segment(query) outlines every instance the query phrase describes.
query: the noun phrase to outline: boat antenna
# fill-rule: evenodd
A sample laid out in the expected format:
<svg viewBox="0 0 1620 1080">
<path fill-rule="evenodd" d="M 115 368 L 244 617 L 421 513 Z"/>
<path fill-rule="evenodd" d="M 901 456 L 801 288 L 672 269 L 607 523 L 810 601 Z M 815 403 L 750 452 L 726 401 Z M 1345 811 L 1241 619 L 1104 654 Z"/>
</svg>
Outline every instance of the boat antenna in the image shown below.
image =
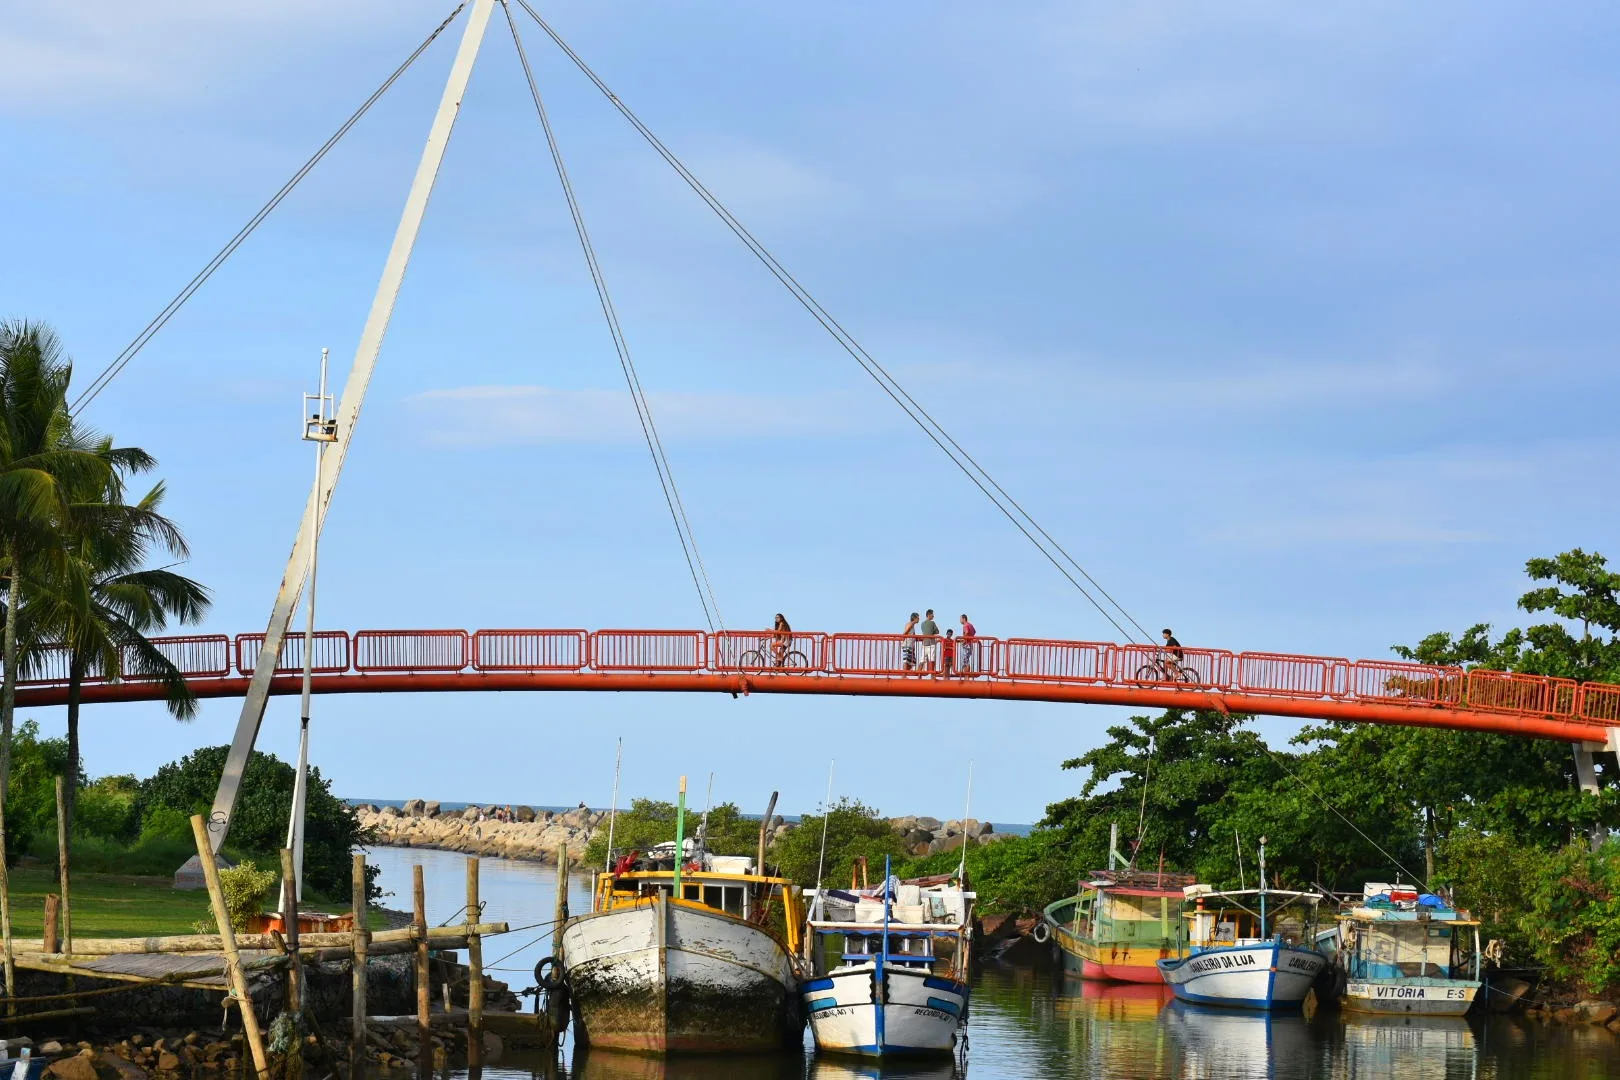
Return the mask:
<svg viewBox="0 0 1620 1080">
<path fill-rule="evenodd" d="M 824 907 L 824 900 L 822 891 L 824 866 L 831 809 L 830 803 L 832 794 L 835 761 L 830 759 L 827 792 L 822 808 L 823 814 L 823 824 L 816 880 L 816 909 L 812 917 L 819 920 Z"/>
<path fill-rule="evenodd" d="M 1240 880 L 1240 889 L 1246 888 L 1243 871 L 1241 848 L 1241 838 L 1238 830 L 1234 827 L 1234 835 L 1236 847 L 1238 869 Z"/>
<path fill-rule="evenodd" d="M 963 835 L 962 850 L 958 874 L 959 887 L 966 890 L 966 880 L 965 871 L 969 838 L 967 834 L 968 821 L 971 810 L 971 803 L 973 763 L 970 759 L 968 768 L 966 801 L 962 823 L 962 831 Z"/>
<path fill-rule="evenodd" d="M 712 806 L 712 793 L 714 774 L 712 770 L 708 779 L 705 810 L 701 819 L 698 834 L 698 843 L 703 850 L 707 852 L 708 840 L 708 825 L 710 810 Z"/>
<path fill-rule="evenodd" d="M 605 859 L 605 872 L 611 872 L 613 859 L 613 848 L 614 830 L 616 822 L 617 798 L 619 790 L 622 761 L 622 752 L 623 740 L 621 735 L 617 741 L 616 760 L 615 764 L 613 790 L 610 812 L 609 826 Z"/>
<path fill-rule="evenodd" d="M 1265 871 L 1265 859 L 1266 837 L 1262 835 L 1259 839 L 1258 853 L 1259 869 L 1259 903 L 1260 935 L 1262 939 L 1268 939 L 1266 919 L 1267 915 L 1266 910 L 1267 893 Z"/>
<path fill-rule="evenodd" d="M 1138 830 L 1127 870 L 1134 870 L 1136 860 L 1140 853 L 1145 829 L 1145 810 L 1148 794 L 1151 771 L 1151 763 L 1156 750 L 1156 740 L 1154 735 L 1150 734 L 1149 739 L 1149 751 L 1144 767 L 1143 789 L 1139 810 Z"/>
</svg>

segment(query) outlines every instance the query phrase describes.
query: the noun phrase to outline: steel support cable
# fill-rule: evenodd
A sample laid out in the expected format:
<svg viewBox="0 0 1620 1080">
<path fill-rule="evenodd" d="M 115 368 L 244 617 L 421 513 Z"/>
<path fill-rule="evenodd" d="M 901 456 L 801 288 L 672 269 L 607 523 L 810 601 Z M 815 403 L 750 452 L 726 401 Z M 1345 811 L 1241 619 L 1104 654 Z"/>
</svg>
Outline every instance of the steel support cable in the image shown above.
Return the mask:
<svg viewBox="0 0 1620 1080">
<path fill-rule="evenodd" d="M 1115 619 L 1034 535 L 1039 534 L 1134 627 L 1145 641 L 1151 638 L 1147 631 L 932 417 L 786 269 L 628 107 L 538 13 L 526 0 L 517 2 L 592 83 L 762 263 L 940 449 L 1099 612 L 1128 640 L 1134 636 Z"/>
<path fill-rule="evenodd" d="M 77 414 L 90 404 L 229 258 L 309 173 L 433 43 L 465 8 L 464 0 L 445 18 L 330 137 L 169 302 L 123 350 L 103 369 L 70 406 L 69 414 Z"/>
<path fill-rule="evenodd" d="M 592 242 L 557 140 L 509 5 L 502 0 L 502 6 L 575 228 L 601 306 L 669 509 L 710 630 L 724 629 L 724 623 L 689 520 L 636 369 Z"/>
</svg>

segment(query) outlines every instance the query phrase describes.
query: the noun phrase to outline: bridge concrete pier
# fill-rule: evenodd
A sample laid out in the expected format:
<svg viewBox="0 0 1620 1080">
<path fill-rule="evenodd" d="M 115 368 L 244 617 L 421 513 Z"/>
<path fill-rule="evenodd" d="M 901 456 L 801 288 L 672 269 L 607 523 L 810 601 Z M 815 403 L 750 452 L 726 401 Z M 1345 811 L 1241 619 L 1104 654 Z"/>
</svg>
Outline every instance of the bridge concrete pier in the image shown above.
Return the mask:
<svg viewBox="0 0 1620 1080">
<path fill-rule="evenodd" d="M 1612 752 L 1620 756 L 1620 728 L 1608 728 L 1605 742 L 1580 741 L 1572 743 L 1577 783 L 1583 793 L 1596 795 L 1601 791 L 1596 772 L 1595 753 Z M 1608 832 L 1602 825 L 1594 825 L 1590 834 L 1590 843 L 1595 852 L 1607 838 Z"/>
</svg>

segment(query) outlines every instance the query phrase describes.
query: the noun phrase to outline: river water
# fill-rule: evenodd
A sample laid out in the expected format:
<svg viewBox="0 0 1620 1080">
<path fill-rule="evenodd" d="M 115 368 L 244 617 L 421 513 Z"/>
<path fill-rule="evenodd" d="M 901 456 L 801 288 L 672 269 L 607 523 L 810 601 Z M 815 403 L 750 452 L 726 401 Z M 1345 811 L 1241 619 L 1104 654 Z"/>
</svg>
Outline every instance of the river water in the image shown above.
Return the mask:
<svg viewBox="0 0 1620 1080">
<path fill-rule="evenodd" d="M 482 1070 L 484 1080 L 518 1080 L 544 1077 L 565 1080 L 980 1080 L 1148 1078 L 1239 1080 L 1596 1080 L 1620 1077 L 1620 1040 L 1601 1028 L 1549 1026 L 1513 1017 L 1369 1020 L 1327 1011 L 1311 1019 L 1192 1008 L 1173 1001 L 1161 988 L 1064 982 L 1049 972 L 987 965 L 974 985 L 966 1062 L 876 1065 L 792 1054 L 749 1060 L 734 1057 L 655 1059 L 600 1053 L 575 1055 L 570 1040 L 558 1065 L 533 1055 L 507 1054 Z M 531 985 L 533 964 L 551 952 L 549 936 L 556 898 L 556 869 L 512 860 L 483 859 L 480 870 L 486 919 L 529 929 L 487 940 L 483 951 L 492 975 L 519 989 Z M 409 909 L 413 863 L 423 864 L 429 924 L 463 920 L 466 856 L 418 849 L 377 848 L 367 858 L 380 867 L 386 905 Z M 588 910 L 588 884 L 576 876 L 569 894 L 572 911 Z M 465 1068 L 444 1074 L 444 1080 L 464 1080 Z"/>
</svg>

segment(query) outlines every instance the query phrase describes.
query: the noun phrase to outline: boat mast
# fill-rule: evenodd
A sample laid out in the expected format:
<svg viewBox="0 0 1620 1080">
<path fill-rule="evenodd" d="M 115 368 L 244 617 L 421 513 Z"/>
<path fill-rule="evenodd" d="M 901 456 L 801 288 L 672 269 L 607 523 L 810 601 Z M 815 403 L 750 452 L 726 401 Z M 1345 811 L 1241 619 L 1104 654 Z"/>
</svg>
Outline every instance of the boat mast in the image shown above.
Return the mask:
<svg viewBox="0 0 1620 1080">
<path fill-rule="evenodd" d="M 965 869 L 969 839 L 967 833 L 968 821 L 971 810 L 971 802 L 973 767 L 973 762 L 970 760 L 968 769 L 966 802 L 962 821 L 963 843 L 958 875 L 959 887 L 965 891 L 967 887 L 966 882 Z"/>
<path fill-rule="evenodd" d="M 615 770 L 608 833 L 605 872 L 611 873 L 613 861 L 613 845 L 617 806 L 617 796 L 619 792 L 620 778 L 622 763 L 622 735 L 617 742 Z"/>
<path fill-rule="evenodd" d="M 1267 891 L 1265 872 L 1265 851 L 1267 839 L 1262 835 L 1259 839 L 1259 878 L 1260 936 L 1262 940 L 1268 939 L 1267 928 L 1267 911 L 1266 907 Z"/>
<path fill-rule="evenodd" d="M 687 777 L 683 774 L 680 779 L 678 798 L 672 896 L 678 900 L 681 895 L 681 873 L 684 860 L 684 823 L 686 807 Z"/>
</svg>

